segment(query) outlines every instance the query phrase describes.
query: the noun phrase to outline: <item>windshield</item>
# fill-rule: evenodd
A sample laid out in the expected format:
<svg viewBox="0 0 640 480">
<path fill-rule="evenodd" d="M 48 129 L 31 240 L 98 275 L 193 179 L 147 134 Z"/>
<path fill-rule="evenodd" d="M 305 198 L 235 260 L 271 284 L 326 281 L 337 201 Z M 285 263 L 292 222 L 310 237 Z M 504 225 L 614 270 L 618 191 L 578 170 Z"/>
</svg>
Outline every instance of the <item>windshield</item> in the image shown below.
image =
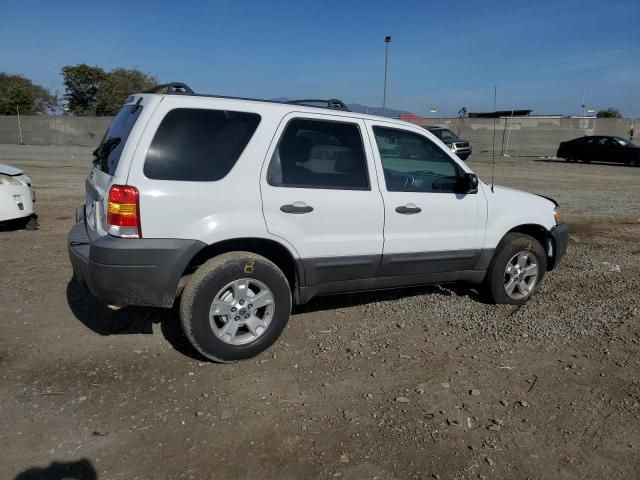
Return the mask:
<svg viewBox="0 0 640 480">
<path fill-rule="evenodd" d="M 443 129 L 438 129 L 430 130 L 434 135 L 446 143 L 446 142 L 451 141 L 459 139 L 458 138 L 453 132 L 447 129 L 441 128 Z"/>
<path fill-rule="evenodd" d="M 99 147 L 93 153 L 95 158 L 93 162 L 96 167 L 102 171 L 112 176 L 114 175 L 122 153 L 124 146 L 131 131 L 143 108 L 141 105 L 127 105 L 122 108 L 113 120 L 106 133 Z"/>
<path fill-rule="evenodd" d="M 631 146 L 635 147 L 636 145 L 629 141 L 620 137 L 613 137 L 614 141 L 623 146 Z"/>
</svg>

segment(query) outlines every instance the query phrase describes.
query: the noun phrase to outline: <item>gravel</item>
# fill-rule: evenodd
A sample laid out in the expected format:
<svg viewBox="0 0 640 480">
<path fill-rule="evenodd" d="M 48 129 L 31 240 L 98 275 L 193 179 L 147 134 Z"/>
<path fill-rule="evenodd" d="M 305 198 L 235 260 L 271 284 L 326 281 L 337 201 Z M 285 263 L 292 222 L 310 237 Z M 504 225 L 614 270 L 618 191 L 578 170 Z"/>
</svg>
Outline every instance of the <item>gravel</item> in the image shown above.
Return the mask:
<svg viewBox="0 0 640 480">
<path fill-rule="evenodd" d="M 565 205 L 572 230 L 568 254 L 558 269 L 547 274 L 539 292 L 523 307 L 487 305 L 469 286 L 450 285 L 328 297 L 297 308 L 279 343 L 255 360 L 226 365 L 209 364 L 191 350 L 181 334 L 175 310 L 125 308 L 115 313 L 106 309 L 72 283 L 65 241 L 75 207 L 81 202 L 90 153 L 50 148 L 0 147 L 1 158 L 24 158 L 13 162 L 31 174 L 39 196 L 40 231 L 0 232 L 0 250 L 4 254 L 0 309 L 0 393 L 5 434 L 0 435 L 0 478 L 14 478 L 31 467 L 86 458 L 102 478 L 209 478 L 214 470 L 218 478 L 430 478 L 434 473 L 442 478 L 640 478 L 638 413 L 640 408 L 640 245 L 640 169 L 510 159 L 497 165 L 497 182 L 549 194 Z M 470 162 L 487 179 L 483 158 Z"/>
</svg>

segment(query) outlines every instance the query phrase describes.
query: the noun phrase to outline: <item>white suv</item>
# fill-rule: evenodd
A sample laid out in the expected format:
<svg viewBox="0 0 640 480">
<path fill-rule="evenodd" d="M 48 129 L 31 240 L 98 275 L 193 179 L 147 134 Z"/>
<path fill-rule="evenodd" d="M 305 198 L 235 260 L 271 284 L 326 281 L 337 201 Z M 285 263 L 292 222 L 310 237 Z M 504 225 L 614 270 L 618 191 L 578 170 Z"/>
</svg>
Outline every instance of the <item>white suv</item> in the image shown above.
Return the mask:
<svg viewBox="0 0 640 480">
<path fill-rule="evenodd" d="M 557 264 L 567 248 L 568 229 L 554 201 L 532 194 L 481 183 L 468 167 L 424 128 L 401 121 L 349 112 L 341 101 L 328 100 L 325 107 L 194 94 L 185 84 L 170 84 L 130 97 L 114 119 L 97 151 L 86 185 L 86 202 L 77 212 L 77 222 L 69 234 L 69 252 L 76 278 L 107 304 L 171 307 L 180 297 L 180 316 L 187 337 L 204 356 L 217 361 L 233 361 L 253 356 L 275 343 L 289 319 L 292 303 L 303 304 L 316 295 L 459 281 L 481 284 L 489 299 L 498 303 L 522 304 L 533 294 L 545 273 Z"/>
</svg>

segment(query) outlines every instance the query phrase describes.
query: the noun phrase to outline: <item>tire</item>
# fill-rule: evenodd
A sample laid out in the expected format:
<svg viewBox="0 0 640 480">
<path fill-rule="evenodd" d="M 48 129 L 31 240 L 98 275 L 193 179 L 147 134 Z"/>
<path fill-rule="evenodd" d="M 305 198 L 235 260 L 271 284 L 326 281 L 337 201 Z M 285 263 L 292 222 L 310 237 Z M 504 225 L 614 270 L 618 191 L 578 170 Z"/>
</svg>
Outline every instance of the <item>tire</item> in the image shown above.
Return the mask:
<svg viewBox="0 0 640 480">
<path fill-rule="evenodd" d="M 190 343 L 206 358 L 219 362 L 232 362 L 252 357 L 267 349 L 277 340 L 287 324 L 291 311 L 292 300 L 290 287 L 286 277 L 276 265 L 267 259 L 254 253 L 241 251 L 222 254 L 207 261 L 193 274 L 184 288 L 180 304 L 180 316 L 183 329 Z M 251 303 L 253 297 L 260 306 L 254 307 Z M 261 304 L 267 301 L 271 293 L 271 303 Z"/>
<path fill-rule="evenodd" d="M 546 253 L 539 241 L 529 235 L 517 233 L 508 233 L 501 241 L 496 249 L 485 278 L 483 288 L 485 294 L 488 300 L 497 304 L 511 304 L 516 305 L 525 303 L 535 292 L 542 281 L 547 268 Z M 523 295 L 521 284 L 518 280 L 510 295 L 506 289 L 511 286 L 510 282 L 520 274 L 527 288 Z M 533 282 L 531 282 L 532 276 L 527 274 L 533 272 L 533 269 L 526 270 L 534 264 L 537 265 L 537 274 Z M 519 255 L 525 256 L 526 260 L 523 268 L 518 264 L 514 266 L 513 262 L 520 259 Z M 512 264 L 511 273 L 507 273 L 508 264 Z"/>
</svg>

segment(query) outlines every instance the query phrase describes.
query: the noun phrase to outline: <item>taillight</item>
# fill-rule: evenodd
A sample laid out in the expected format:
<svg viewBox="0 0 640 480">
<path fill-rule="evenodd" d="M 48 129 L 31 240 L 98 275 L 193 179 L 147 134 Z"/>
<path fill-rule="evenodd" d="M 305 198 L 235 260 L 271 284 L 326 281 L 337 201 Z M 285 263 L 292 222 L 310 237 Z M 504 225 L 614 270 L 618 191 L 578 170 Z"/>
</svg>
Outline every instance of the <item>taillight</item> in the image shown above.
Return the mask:
<svg viewBox="0 0 640 480">
<path fill-rule="evenodd" d="M 114 185 L 109 189 L 107 215 L 108 233 L 115 236 L 126 238 L 141 238 L 139 202 L 139 194 L 136 187 L 124 185 Z"/>
</svg>

